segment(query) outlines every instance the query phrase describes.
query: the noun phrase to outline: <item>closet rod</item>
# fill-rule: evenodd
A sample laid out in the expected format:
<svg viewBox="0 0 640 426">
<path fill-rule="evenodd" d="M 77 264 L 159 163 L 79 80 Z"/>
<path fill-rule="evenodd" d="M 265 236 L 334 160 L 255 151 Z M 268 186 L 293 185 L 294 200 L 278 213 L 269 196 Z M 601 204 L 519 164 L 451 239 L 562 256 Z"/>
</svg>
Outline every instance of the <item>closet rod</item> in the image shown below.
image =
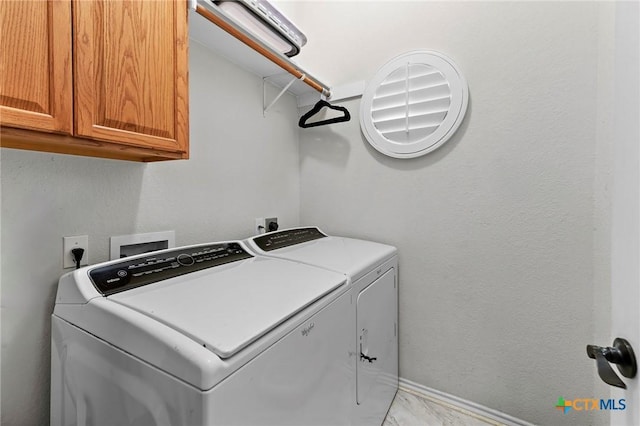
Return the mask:
<svg viewBox="0 0 640 426">
<path fill-rule="evenodd" d="M 327 97 L 331 96 L 329 88 L 324 86 L 308 75 L 304 73 L 285 60 L 280 57 L 269 49 L 258 43 L 242 31 L 237 28 L 218 15 L 212 12 L 198 3 L 195 10 L 202 16 L 251 48 L 300 80 L 304 76 L 303 82 Z"/>
</svg>

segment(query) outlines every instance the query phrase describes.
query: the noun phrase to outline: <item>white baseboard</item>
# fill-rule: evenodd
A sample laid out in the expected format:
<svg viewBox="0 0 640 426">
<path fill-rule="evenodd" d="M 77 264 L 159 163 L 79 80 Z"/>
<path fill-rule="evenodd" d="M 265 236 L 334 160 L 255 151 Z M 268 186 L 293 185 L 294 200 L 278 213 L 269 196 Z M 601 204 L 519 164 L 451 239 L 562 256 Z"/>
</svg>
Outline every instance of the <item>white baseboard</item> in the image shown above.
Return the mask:
<svg viewBox="0 0 640 426">
<path fill-rule="evenodd" d="M 399 385 L 400 389 L 412 393 L 462 412 L 468 412 L 475 416 L 487 419 L 489 423 L 494 422 L 509 426 L 534 426 L 533 424 L 501 412 L 461 398 L 441 391 L 430 388 L 403 378 L 399 378 Z"/>
</svg>

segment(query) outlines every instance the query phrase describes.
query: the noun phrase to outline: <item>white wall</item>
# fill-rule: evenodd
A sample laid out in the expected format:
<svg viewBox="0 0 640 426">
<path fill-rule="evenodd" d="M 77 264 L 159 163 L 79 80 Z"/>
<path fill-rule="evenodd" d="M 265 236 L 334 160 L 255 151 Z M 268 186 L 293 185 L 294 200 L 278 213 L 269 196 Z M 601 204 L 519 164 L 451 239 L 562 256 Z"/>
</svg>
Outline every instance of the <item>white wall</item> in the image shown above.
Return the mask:
<svg viewBox="0 0 640 426">
<path fill-rule="evenodd" d="M 408 379 L 539 424 L 606 424 L 606 416 L 594 412 L 565 414 L 553 408 L 558 398 L 608 397 L 608 389 L 596 378 L 594 362 L 585 355 L 585 345 L 595 340 L 608 341 L 606 318 L 609 307 L 608 266 L 607 245 L 609 193 L 607 188 L 610 150 L 606 140 L 607 116 L 597 108 L 600 100 L 610 101 L 610 86 L 598 85 L 611 76 L 610 54 L 603 52 L 614 30 L 610 5 L 602 3 L 516 2 L 358 2 L 292 2 L 285 5 L 293 21 L 305 30 L 310 41 L 300 57 L 300 62 L 334 86 L 370 78 L 389 59 L 408 50 L 424 48 L 440 51 L 453 58 L 465 73 L 470 89 L 470 104 L 464 123 L 450 142 L 425 157 L 402 161 L 384 157 L 365 143 L 357 121 L 301 131 L 301 223 L 321 225 L 327 232 L 377 240 L 399 246 L 400 258 L 400 374 Z M 360 100 L 342 102 L 357 118 Z"/>
<path fill-rule="evenodd" d="M 2 335 L 2 425 L 48 425 L 49 403 L 49 343 L 50 317 L 58 278 L 62 273 L 62 236 L 87 234 L 89 238 L 89 254 L 91 263 L 108 260 L 109 236 L 139 232 L 175 229 L 177 245 L 246 237 L 252 234 L 255 216 L 277 215 L 284 226 L 296 226 L 299 220 L 299 164 L 295 100 L 289 96 L 283 97 L 264 119 L 262 113 L 262 80 L 213 55 L 192 41 L 190 48 L 190 102 L 191 160 L 146 164 L 2 149 L 1 185 L 2 205 L 1 241 L 2 247 L 1 327 Z"/>
</svg>

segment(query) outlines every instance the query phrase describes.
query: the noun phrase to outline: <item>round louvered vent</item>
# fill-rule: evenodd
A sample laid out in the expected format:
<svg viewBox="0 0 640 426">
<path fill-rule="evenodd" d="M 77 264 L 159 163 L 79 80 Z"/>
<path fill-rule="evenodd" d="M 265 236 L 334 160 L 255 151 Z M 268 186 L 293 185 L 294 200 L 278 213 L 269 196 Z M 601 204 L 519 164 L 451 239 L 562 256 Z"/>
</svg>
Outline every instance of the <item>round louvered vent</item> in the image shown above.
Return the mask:
<svg viewBox="0 0 640 426">
<path fill-rule="evenodd" d="M 439 53 L 431 51 L 418 51 L 407 53 L 393 59 L 381 68 L 368 85 L 362 97 L 360 116 L 362 130 L 370 144 L 379 151 L 387 155 L 398 158 L 409 158 L 423 155 L 436 149 L 449 139 L 463 120 L 468 101 L 468 88 L 466 82 L 453 61 Z"/>
</svg>

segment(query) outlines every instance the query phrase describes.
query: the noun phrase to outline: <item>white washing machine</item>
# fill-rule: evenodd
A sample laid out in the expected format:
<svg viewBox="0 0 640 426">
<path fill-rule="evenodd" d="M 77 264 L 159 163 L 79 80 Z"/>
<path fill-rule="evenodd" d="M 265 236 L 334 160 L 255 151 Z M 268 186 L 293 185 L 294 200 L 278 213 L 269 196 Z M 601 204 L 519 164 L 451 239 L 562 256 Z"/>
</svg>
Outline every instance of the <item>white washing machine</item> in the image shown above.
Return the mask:
<svg viewBox="0 0 640 426">
<path fill-rule="evenodd" d="M 302 264 L 318 266 L 330 271 L 342 273 L 348 278 L 352 301 L 351 331 L 353 338 L 354 357 L 352 362 L 356 369 L 356 390 L 352 398 L 354 402 L 353 425 L 381 425 L 398 389 L 398 306 L 397 251 L 395 247 L 374 242 L 342 237 L 328 236 L 316 227 L 306 227 L 267 233 L 247 240 L 248 247 L 258 254 L 297 262 Z"/>
<path fill-rule="evenodd" d="M 222 242 L 172 249 L 108 262 L 74 271 L 60 279 L 52 321 L 51 425 L 330 425 L 351 424 L 351 395 L 354 390 L 355 374 L 352 364 L 352 331 L 346 325 L 351 319 L 351 297 L 345 275 L 302 264 L 250 254 L 242 242 Z"/>
</svg>

